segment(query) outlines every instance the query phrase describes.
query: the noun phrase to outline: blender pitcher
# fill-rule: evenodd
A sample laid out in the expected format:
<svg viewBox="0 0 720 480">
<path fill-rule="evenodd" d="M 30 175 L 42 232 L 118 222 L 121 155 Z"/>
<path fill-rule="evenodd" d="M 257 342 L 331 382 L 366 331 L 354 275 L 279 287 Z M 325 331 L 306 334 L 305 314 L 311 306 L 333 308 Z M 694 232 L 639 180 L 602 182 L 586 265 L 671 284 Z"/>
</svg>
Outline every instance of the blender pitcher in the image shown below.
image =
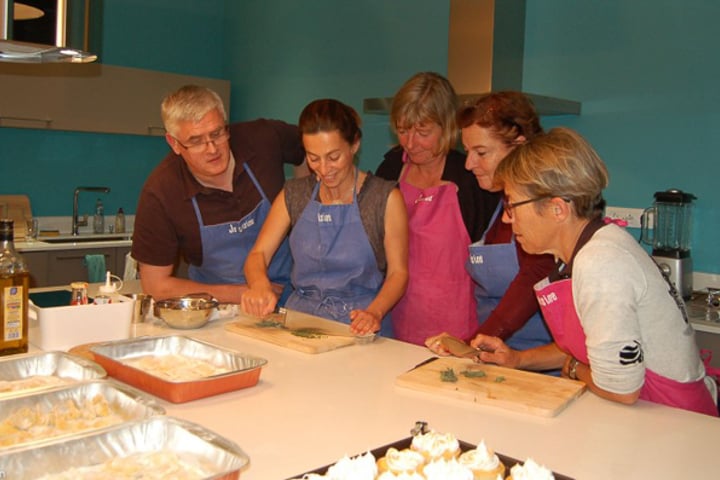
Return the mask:
<svg viewBox="0 0 720 480">
<path fill-rule="evenodd" d="M 653 206 L 645 210 L 642 216 L 641 241 L 652 246 L 652 256 L 665 274 L 681 295 L 685 298 L 689 298 L 692 292 L 692 261 L 690 255 L 690 237 L 692 221 L 692 201 L 697 198 L 692 194 L 683 192 L 677 189 L 671 189 L 666 191 L 656 192 L 654 196 L 655 200 Z M 652 217 L 652 230 L 649 230 L 650 217 Z"/>
</svg>

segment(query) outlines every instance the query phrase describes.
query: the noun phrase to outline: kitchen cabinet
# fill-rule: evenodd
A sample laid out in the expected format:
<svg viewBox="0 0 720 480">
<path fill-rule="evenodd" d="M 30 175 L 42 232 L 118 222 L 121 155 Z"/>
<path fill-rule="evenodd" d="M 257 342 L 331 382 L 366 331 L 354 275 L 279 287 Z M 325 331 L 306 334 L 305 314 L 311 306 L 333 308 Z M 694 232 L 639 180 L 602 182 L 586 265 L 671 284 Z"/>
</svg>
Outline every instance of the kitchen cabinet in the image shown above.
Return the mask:
<svg viewBox="0 0 720 480">
<path fill-rule="evenodd" d="M 20 252 L 27 264 L 30 271 L 30 286 L 34 288 L 38 287 L 49 286 L 47 279 L 47 252 L 41 251 L 36 252 Z"/>
<path fill-rule="evenodd" d="M 130 251 L 130 247 L 105 247 L 103 248 L 56 250 L 21 252 L 28 264 L 31 275 L 31 287 L 40 287 L 64 285 L 68 285 L 73 281 L 88 281 L 87 269 L 83 262 L 86 254 L 101 254 L 105 256 L 106 268 L 116 275 L 122 277 L 125 266 L 125 256 Z"/>
<path fill-rule="evenodd" d="M 89 64 L 38 64 L 0 63 L 0 91 L 10 93 L 0 96 L 0 126 L 6 127 L 162 136 L 165 132 L 160 117 L 160 104 L 165 95 L 186 84 L 204 85 L 216 91 L 228 107 L 230 96 L 230 81 L 224 80 L 191 76 L 93 63 Z"/>
</svg>

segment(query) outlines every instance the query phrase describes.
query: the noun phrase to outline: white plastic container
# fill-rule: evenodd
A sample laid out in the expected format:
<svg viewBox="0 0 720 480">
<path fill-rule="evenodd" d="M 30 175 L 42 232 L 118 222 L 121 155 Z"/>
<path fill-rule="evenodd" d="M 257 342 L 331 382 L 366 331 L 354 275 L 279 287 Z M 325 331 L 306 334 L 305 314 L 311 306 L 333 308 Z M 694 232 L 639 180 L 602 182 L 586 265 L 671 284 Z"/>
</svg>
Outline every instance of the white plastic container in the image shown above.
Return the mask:
<svg viewBox="0 0 720 480">
<path fill-rule="evenodd" d="M 95 304 L 58 306 L 44 308 L 30 303 L 30 344 L 46 351 L 59 350 L 66 351 L 74 346 L 89 343 L 127 339 L 130 335 L 134 300 L 116 293 L 111 303 L 99 305 Z"/>
</svg>

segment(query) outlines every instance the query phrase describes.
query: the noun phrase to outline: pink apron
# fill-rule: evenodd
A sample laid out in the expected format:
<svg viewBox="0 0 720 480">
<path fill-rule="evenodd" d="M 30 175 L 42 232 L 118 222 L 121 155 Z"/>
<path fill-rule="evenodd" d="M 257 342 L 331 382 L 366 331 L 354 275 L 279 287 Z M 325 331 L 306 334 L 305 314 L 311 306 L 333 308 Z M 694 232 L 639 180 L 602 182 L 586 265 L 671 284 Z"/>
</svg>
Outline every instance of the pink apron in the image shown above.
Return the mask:
<svg viewBox="0 0 720 480">
<path fill-rule="evenodd" d="M 395 338 L 423 346 L 426 338 L 444 331 L 463 339 L 468 339 L 477 328 L 472 280 L 465 268 L 470 238 L 462 218 L 455 184 L 451 183 L 425 189 L 415 187 L 405 182 L 406 168 L 399 181 L 399 186 L 404 198 L 408 213 L 409 225 L 408 264 L 409 278 L 406 293 L 394 308 L 391 315 Z"/>
<path fill-rule="evenodd" d="M 549 284 L 542 288 L 536 287 L 536 294 L 546 322 L 552 333 L 554 339 L 559 348 L 573 356 L 582 363 L 589 364 L 586 343 L 586 337 L 574 306 L 571 279 L 564 279 Z M 640 398 L 649 401 L 713 416 L 718 416 L 718 410 L 707 387 L 702 379 L 694 382 L 682 383 L 659 375 L 646 368 L 644 385 L 641 390 Z"/>
</svg>

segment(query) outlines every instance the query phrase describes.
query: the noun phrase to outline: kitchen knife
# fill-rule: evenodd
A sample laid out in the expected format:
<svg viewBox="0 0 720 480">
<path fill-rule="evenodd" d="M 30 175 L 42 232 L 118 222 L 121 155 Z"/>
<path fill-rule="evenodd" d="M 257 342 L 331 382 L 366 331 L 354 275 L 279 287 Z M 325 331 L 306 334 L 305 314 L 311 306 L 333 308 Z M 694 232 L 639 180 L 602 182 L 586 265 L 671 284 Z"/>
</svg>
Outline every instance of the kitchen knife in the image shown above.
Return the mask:
<svg viewBox="0 0 720 480">
<path fill-rule="evenodd" d="M 263 321 L 269 322 L 273 322 L 277 324 L 277 326 L 285 326 L 287 318 L 287 311 L 285 308 L 276 306 L 273 312 L 263 317 Z"/>
<path fill-rule="evenodd" d="M 441 340 L 442 345 L 455 356 L 465 358 L 470 358 L 476 361 L 480 361 L 479 356 L 481 350 L 472 347 L 461 340 L 450 336 L 444 336 Z"/>
</svg>

